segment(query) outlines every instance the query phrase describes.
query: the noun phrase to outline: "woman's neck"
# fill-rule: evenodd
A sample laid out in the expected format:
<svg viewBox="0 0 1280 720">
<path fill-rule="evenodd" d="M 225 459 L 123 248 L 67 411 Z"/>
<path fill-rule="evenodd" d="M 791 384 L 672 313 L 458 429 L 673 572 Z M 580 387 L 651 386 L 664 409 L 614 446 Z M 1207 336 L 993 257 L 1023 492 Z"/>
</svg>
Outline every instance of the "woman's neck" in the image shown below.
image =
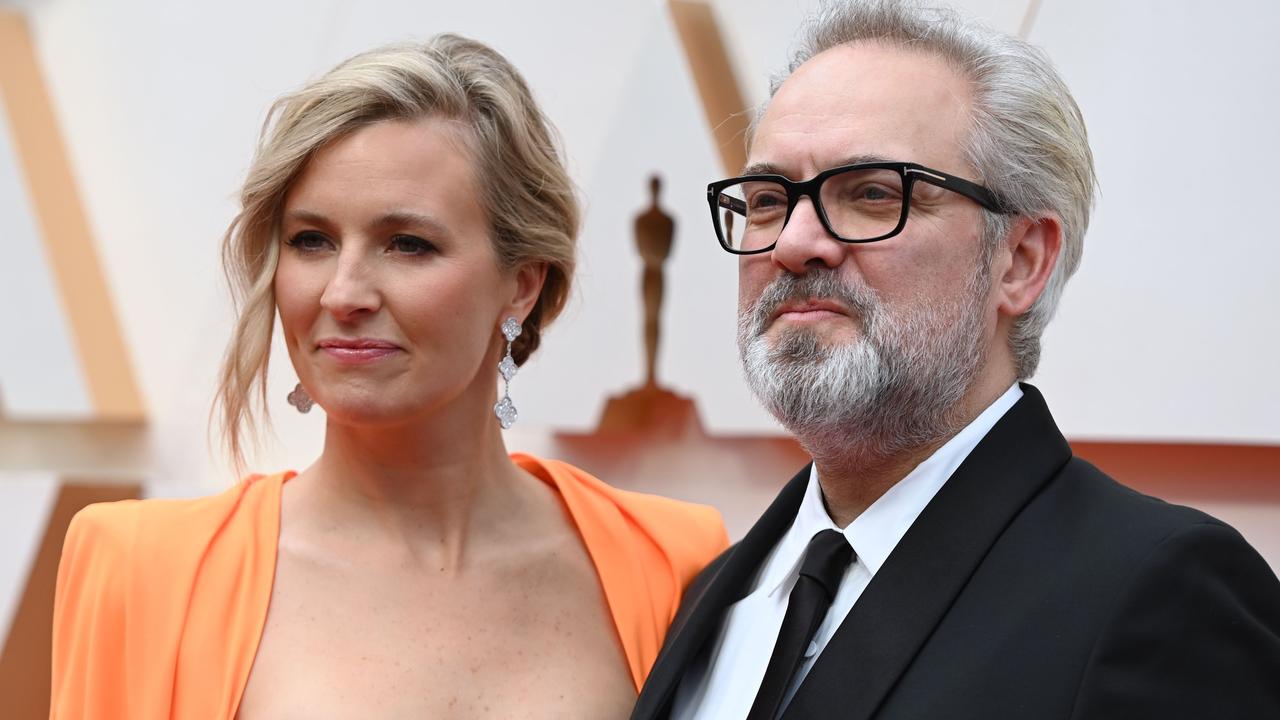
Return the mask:
<svg viewBox="0 0 1280 720">
<path fill-rule="evenodd" d="M 367 426 L 328 421 L 324 449 L 318 461 L 303 474 L 305 516 L 321 525 L 377 545 L 390 543 L 432 567 L 459 569 L 478 544 L 505 534 L 503 525 L 519 519 L 521 508 L 534 501 L 538 483 L 510 462 L 498 425 L 472 408 L 466 413 L 450 413 L 396 425 Z"/>
</svg>

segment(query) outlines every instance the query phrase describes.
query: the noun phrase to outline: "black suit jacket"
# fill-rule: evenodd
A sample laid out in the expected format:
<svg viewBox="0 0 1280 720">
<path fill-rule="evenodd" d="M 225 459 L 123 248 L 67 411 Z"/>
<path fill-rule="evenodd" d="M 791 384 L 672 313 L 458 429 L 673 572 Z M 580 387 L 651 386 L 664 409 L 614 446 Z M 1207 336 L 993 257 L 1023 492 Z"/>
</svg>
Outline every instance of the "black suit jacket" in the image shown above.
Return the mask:
<svg viewBox="0 0 1280 720">
<path fill-rule="evenodd" d="M 922 512 L 869 584 L 809 673 L 783 716 L 785 720 L 820 718 L 920 719 L 1280 718 L 1280 584 L 1268 566 L 1234 529 L 1194 509 L 1171 505 L 1125 488 L 1071 453 L 1038 391 L 1024 384 L 1024 395 L 988 433 Z M 745 595 L 765 556 L 790 525 L 802 500 L 809 469 L 796 475 L 743 540 L 722 554 L 691 585 L 632 715 L 633 720 L 667 719 L 680 678 L 714 638 L 728 607 Z"/>
</svg>

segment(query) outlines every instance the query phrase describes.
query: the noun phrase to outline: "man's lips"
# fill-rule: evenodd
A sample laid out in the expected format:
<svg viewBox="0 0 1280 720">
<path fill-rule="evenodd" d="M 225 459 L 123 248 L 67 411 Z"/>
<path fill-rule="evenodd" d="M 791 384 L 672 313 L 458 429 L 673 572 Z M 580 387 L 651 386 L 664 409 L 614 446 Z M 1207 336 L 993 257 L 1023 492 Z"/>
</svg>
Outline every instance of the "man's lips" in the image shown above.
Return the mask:
<svg viewBox="0 0 1280 720">
<path fill-rule="evenodd" d="M 774 310 L 770 317 L 770 321 L 781 319 L 797 321 L 818 320 L 839 316 L 849 317 L 849 311 L 842 305 L 833 301 L 815 300 L 784 303 Z"/>
<path fill-rule="evenodd" d="M 350 339 L 334 338 L 320 340 L 316 347 L 332 358 L 342 363 L 363 363 L 375 361 L 389 356 L 403 350 L 400 346 L 384 340 L 365 338 Z"/>
</svg>

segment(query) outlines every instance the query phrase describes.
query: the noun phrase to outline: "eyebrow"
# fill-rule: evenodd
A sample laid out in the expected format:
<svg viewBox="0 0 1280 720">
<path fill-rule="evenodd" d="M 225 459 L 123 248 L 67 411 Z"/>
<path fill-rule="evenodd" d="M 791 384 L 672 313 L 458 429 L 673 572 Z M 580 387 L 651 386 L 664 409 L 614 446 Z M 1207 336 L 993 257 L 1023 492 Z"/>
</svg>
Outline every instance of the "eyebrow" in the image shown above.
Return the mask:
<svg viewBox="0 0 1280 720">
<path fill-rule="evenodd" d="M 307 224 L 327 226 L 329 222 L 327 217 L 320 213 L 313 211 L 303 209 L 299 210 L 292 210 L 286 213 L 282 219 L 286 221 L 294 221 Z"/>
<path fill-rule="evenodd" d="M 407 210 L 397 210 L 385 214 L 374 220 L 371 226 L 378 228 L 413 226 L 422 228 L 442 237 L 446 237 L 451 234 L 445 224 L 431 216 Z M 287 215 L 287 219 L 299 222 L 324 226 L 328 226 L 332 224 L 328 217 L 317 211 L 306 209 L 291 210 Z"/>
<path fill-rule="evenodd" d="M 374 222 L 374 226 L 382 228 L 400 226 L 414 226 L 426 229 L 439 236 L 447 236 L 451 235 L 446 225 L 432 216 L 405 210 L 401 210 L 388 213 L 380 217 Z"/>
<path fill-rule="evenodd" d="M 776 164 L 767 162 L 751 163 L 742 170 L 741 175 L 749 175 L 768 174 L 779 175 L 793 179 L 782 167 Z M 847 156 L 830 167 L 839 167 L 849 165 L 865 163 L 890 162 L 892 161 L 882 156 L 865 154 Z"/>
</svg>

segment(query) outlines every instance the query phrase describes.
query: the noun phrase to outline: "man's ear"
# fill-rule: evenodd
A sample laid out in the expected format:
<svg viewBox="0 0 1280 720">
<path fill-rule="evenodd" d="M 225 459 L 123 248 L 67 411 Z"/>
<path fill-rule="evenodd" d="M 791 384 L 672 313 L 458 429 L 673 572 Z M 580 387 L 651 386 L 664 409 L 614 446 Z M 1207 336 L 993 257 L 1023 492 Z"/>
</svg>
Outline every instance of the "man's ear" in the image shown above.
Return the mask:
<svg viewBox="0 0 1280 720">
<path fill-rule="evenodd" d="M 1001 316 L 1015 317 L 1025 313 L 1045 290 L 1059 257 L 1062 244 L 1062 227 L 1060 219 L 1054 214 L 1038 217 L 1017 217 L 1005 240 L 1010 262 L 1003 275 L 997 279 L 997 311 Z"/>
<path fill-rule="evenodd" d="M 538 299 L 546 279 L 548 266 L 545 262 L 524 263 L 514 271 L 514 292 L 507 307 L 507 315 L 512 315 L 518 318 L 524 318 L 528 316 Z"/>
</svg>

